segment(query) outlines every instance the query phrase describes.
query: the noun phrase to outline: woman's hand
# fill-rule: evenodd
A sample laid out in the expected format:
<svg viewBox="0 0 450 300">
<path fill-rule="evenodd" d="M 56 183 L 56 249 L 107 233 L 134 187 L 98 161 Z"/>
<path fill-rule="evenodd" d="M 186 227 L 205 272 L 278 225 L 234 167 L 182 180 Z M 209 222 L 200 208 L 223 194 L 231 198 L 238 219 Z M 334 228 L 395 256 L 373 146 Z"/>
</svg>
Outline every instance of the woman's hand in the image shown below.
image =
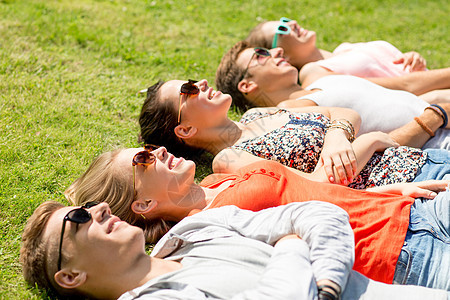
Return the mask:
<svg viewBox="0 0 450 300">
<path fill-rule="evenodd" d="M 396 194 L 408 196 L 415 198 L 420 198 L 433 199 L 438 193 L 446 190 L 446 188 L 450 186 L 450 180 L 428 180 L 426 181 L 418 182 L 404 183 L 392 184 L 384 186 L 369 188 L 368 187 L 367 191 L 387 193 L 391 193 Z"/>
<path fill-rule="evenodd" d="M 329 182 L 334 183 L 340 183 L 346 185 L 350 183 L 356 175 L 357 171 L 357 163 L 355 154 L 352 147 L 352 144 L 348 141 L 344 131 L 339 129 L 328 130 L 325 138 L 324 145 L 315 170 L 323 166 Z"/>
<path fill-rule="evenodd" d="M 426 69 L 426 60 L 418 53 L 414 51 L 409 52 L 405 53 L 402 56 L 392 62 L 395 64 L 403 64 L 403 70 L 405 70 L 409 65 L 410 69 L 410 72 L 419 71 L 425 71 Z"/>
</svg>

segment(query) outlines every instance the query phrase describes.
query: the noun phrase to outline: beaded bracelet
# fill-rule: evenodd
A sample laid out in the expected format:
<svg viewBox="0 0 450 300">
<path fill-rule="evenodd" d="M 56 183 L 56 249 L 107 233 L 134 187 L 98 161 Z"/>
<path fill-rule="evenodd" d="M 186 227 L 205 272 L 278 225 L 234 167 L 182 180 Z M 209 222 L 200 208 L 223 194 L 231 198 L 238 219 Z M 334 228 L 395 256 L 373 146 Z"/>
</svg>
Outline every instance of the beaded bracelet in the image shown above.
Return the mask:
<svg viewBox="0 0 450 300">
<path fill-rule="evenodd" d="M 425 110 L 427 109 L 431 109 L 437 113 L 443 120 L 443 125 L 440 126 L 440 128 L 444 128 L 447 126 L 448 122 L 448 116 L 446 112 L 440 105 L 436 104 L 431 104 L 431 105 L 425 108 Z"/>
</svg>

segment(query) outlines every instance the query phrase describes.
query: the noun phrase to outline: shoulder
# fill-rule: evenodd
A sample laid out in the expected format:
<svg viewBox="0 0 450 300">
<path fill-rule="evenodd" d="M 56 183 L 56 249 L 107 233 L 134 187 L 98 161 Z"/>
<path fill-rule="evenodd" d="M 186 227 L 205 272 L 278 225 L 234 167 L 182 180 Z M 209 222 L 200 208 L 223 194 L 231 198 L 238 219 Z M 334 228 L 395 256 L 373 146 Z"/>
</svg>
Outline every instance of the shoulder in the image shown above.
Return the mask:
<svg viewBox="0 0 450 300">
<path fill-rule="evenodd" d="M 226 174 L 235 173 L 244 164 L 245 160 L 246 154 L 251 155 L 241 150 L 232 148 L 226 148 L 219 152 L 214 158 L 212 164 L 212 168 L 214 173 L 228 173 Z"/>
<path fill-rule="evenodd" d="M 299 73 L 299 80 L 302 85 L 303 89 L 309 85 L 319 79 L 325 76 L 335 74 L 337 74 L 321 66 L 315 62 L 312 62 L 307 64 L 302 67 Z"/>
</svg>

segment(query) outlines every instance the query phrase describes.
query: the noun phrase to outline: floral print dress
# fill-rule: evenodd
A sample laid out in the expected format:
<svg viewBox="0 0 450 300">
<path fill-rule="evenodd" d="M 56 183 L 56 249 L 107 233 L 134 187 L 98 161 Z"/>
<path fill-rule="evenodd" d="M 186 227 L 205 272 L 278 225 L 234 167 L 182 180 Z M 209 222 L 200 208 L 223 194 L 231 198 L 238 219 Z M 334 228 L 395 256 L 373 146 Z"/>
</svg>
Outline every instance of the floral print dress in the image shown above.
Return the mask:
<svg viewBox="0 0 450 300">
<path fill-rule="evenodd" d="M 268 117 L 275 114 L 288 114 L 289 120 L 286 124 L 279 128 L 260 136 L 246 140 L 229 148 L 245 151 L 259 157 L 280 162 L 285 165 L 310 174 L 317 165 L 327 131 L 327 127 L 330 122 L 329 118 L 319 113 L 297 113 L 281 109 L 274 112 L 249 111 L 242 116 L 240 123 L 248 124 L 256 120 Z M 387 148 L 383 153 L 375 153 L 360 173 L 348 187 L 362 189 L 394 183 L 409 182 L 414 179 L 418 171 L 425 163 L 427 154 L 419 149 L 407 147 Z"/>
</svg>

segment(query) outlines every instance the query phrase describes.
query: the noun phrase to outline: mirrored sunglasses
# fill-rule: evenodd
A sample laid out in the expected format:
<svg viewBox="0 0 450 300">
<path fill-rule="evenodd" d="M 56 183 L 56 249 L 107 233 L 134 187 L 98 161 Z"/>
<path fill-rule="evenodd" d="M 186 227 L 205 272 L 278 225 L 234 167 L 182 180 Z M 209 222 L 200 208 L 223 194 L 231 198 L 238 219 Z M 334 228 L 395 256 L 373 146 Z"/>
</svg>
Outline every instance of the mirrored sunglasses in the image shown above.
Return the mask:
<svg viewBox="0 0 450 300">
<path fill-rule="evenodd" d="M 271 53 L 270 52 L 267 48 L 260 47 L 256 47 L 252 50 L 254 50 L 254 52 L 250 60 L 249 61 L 245 70 L 242 77 L 243 79 L 247 75 L 248 69 L 249 67 L 251 62 L 255 56 L 257 57 L 257 61 L 260 65 L 260 58 L 263 57 L 271 57 Z"/>
</svg>

